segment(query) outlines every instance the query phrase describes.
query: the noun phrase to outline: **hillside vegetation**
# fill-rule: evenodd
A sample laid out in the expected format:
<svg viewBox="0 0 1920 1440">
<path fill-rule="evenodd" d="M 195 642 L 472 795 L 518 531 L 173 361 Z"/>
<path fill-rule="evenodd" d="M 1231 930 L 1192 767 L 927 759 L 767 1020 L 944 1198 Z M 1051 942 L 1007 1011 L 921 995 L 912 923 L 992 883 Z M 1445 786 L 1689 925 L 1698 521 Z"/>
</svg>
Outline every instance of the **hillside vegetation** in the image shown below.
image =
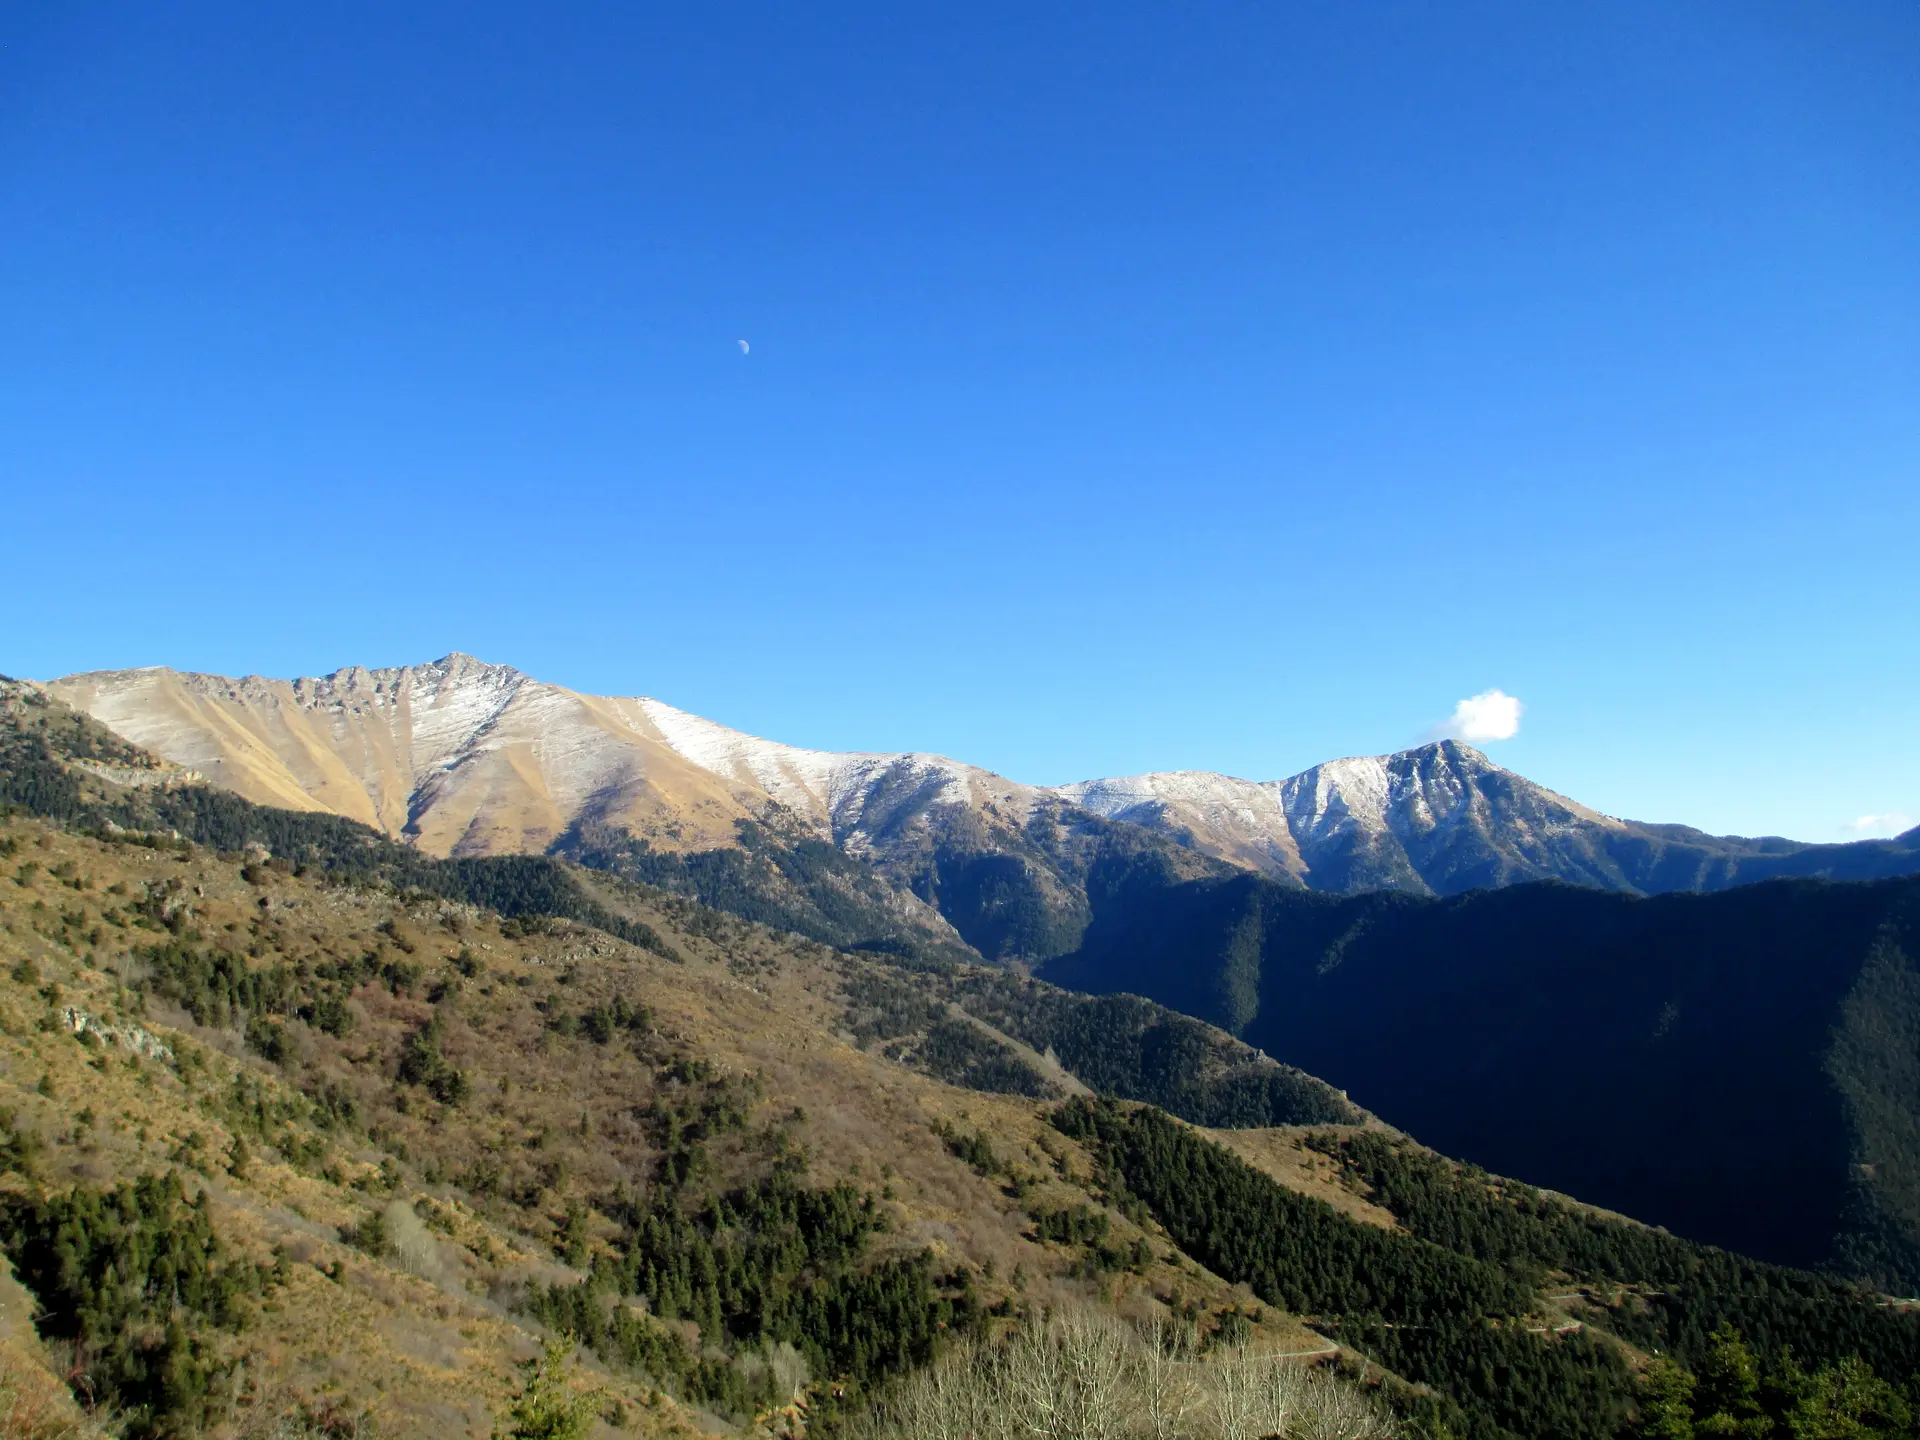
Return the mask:
<svg viewBox="0 0 1920 1440">
<path fill-rule="evenodd" d="M 1055 1113 L 1060 1130 L 1091 1148 L 1108 1197 L 1129 1213 L 1149 1216 L 1196 1258 L 1423 1388 L 1406 1405 L 1432 1432 L 1491 1439 L 1511 1435 L 1607 1438 L 1634 1424 L 1652 1434 L 1647 1389 L 1635 1372 L 1654 1354 L 1661 1397 L 1689 1389 L 1697 1372 L 1712 1374 L 1730 1346 L 1751 1347 L 1773 1359 L 1776 1383 L 1806 1399 L 1808 1434 L 1909 1430 L 1920 1377 L 1920 1315 L 1832 1279 L 1768 1266 L 1583 1210 L 1565 1201 L 1475 1172 L 1377 1132 L 1314 1135 L 1308 1143 L 1338 1159 L 1346 1175 L 1401 1222 L 1393 1230 L 1368 1225 L 1286 1187 L 1156 1110 L 1077 1099 Z M 1810 1428 L 1837 1418 L 1821 1408 L 1849 1386 L 1871 1400 L 1838 1431 Z M 1734 1433 L 1771 1434 L 1770 1420 Z"/>
<path fill-rule="evenodd" d="M 826 1428 L 879 1384 L 930 1359 L 952 1334 L 1003 1329 L 1047 1304 L 1174 1306 L 1197 1340 L 1232 1316 L 1283 1350 L 1318 1344 L 1278 1312 L 1251 1319 L 1232 1290 L 1089 1194 L 1089 1169 L 1033 1103 L 995 1084 L 960 1090 L 869 1037 L 866 1049 L 842 1037 L 867 984 L 914 976 L 887 958 L 848 954 L 544 860 L 434 862 L 331 816 L 266 811 L 178 778 L 70 713 L 23 698 L 0 733 L 0 779 L 15 817 L 0 824 L 0 1010 L 7 1163 L 4 1245 L 43 1310 L 41 1332 L 84 1399 L 132 1434 L 288 1422 L 487 1432 L 544 1326 L 584 1340 L 599 1412 L 651 1431 L 767 1420 Z M 174 1303 L 149 1314 L 121 1297 L 133 1266 Z M 972 1025 L 977 1061 L 1013 1053 L 1014 1043 Z M 165 820 L 241 848 L 220 849 L 155 826 Z"/>
<path fill-rule="evenodd" d="M 192 1431 L 216 1415 L 383 1414 L 391 1425 L 485 1433 L 542 1324 L 585 1341 L 608 1412 L 653 1429 L 741 1422 L 795 1404 L 818 1425 L 940 1349 L 944 1335 L 1017 1320 L 1038 1305 L 1175 1298 L 1187 1323 L 1208 1331 L 1240 1305 L 1228 1286 L 1100 1203 L 1087 1189 L 1090 1171 L 1031 1101 L 958 1089 L 836 1038 L 865 961 L 713 917 L 695 934 L 656 914 L 673 959 L 571 921 L 508 919 L 427 893 L 338 880 L 151 837 L 85 838 L 19 819 L 1 826 L 0 937 L 8 1206 L 0 1237 L 44 1312 L 42 1333 L 141 1434 Z M 119 1299 L 132 1265 L 179 1300 L 150 1317 Z M 1270 1312 L 1259 1327 L 1281 1348 L 1312 1348 L 1294 1323 Z"/>
<path fill-rule="evenodd" d="M 36 1334 L 0 1336 L 0 1396 L 28 1395 L 52 1423 L 133 1436 L 706 1432 L 927 1434 L 958 1386 L 999 1400 L 996 1424 L 1029 1424 L 1042 1393 L 1086 1402 L 1076 1434 L 1253 1438 L 1259 1404 L 1289 1404 L 1288 1437 L 1412 1428 L 1431 1437 L 1717 1433 L 1723 1417 L 1908 1432 L 1917 1319 L 1851 1287 L 1711 1252 L 1466 1172 L 1368 1122 L 1320 1083 L 1147 1002 L 1076 997 L 977 966 L 836 949 L 554 861 L 432 862 L 331 817 L 256 811 L 109 743 L 76 717 L 22 698 L 0 730 L 8 806 L 0 833 L 0 1246 L 35 1301 Z M 1310 1121 L 1256 1132 L 1252 1166 L 1165 1111 L 1084 1094 L 1148 1091 L 1203 1118 Z M 1723 1373 L 1742 1353 L 1761 1354 L 1753 1396 L 1724 1399 Z M 1194 1403 L 1176 1416 L 1142 1400 L 1185 1388 Z"/>
</svg>

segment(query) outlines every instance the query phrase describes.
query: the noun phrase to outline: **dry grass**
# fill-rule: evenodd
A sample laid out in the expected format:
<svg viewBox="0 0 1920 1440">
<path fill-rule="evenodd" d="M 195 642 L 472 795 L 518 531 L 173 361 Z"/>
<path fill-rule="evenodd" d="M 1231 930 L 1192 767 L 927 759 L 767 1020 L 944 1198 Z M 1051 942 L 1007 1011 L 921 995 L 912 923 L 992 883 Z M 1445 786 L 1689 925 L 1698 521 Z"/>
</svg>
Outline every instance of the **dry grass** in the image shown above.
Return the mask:
<svg viewBox="0 0 1920 1440">
<path fill-rule="evenodd" d="M 1096 1204 L 1090 1161 L 1029 1100 L 959 1091 L 840 1039 L 842 973 L 870 962 L 728 918 L 689 934 L 674 903 L 634 911 L 672 942 L 679 964 L 564 922 L 525 935 L 467 907 L 333 887 L 279 873 L 250 885 L 237 862 L 86 839 L 18 819 L 0 822 L 17 853 L 0 860 L 0 1103 L 43 1140 L 38 1184 L 105 1183 L 178 1163 L 194 1171 L 229 1242 L 263 1262 L 278 1244 L 295 1262 L 238 1347 L 248 1362 L 242 1421 L 260 1435 L 305 1415 L 374 1416 L 389 1432 L 483 1436 L 539 1337 L 512 1317 L 511 1300 L 526 1284 L 567 1276 L 555 1252 L 570 1211 L 584 1212 L 591 1248 L 615 1233 L 597 1207 L 611 1194 L 644 1195 L 658 1162 L 641 1111 L 660 1094 L 665 1057 L 702 1056 L 746 1096 L 747 1128 L 711 1146 L 719 1179 L 752 1173 L 776 1134 L 803 1148 L 817 1183 L 850 1178 L 882 1195 L 894 1223 L 881 1248 L 934 1249 L 943 1264 L 968 1267 L 986 1304 L 1099 1306 L 1134 1315 L 1261 1308 L 1149 1231 L 1146 1273 L 1074 1278 L 1074 1253 L 1029 1239 L 1028 1205 Z M 352 999 L 357 1025 L 342 1039 L 289 1020 L 292 1055 L 276 1067 L 247 1052 L 239 1026 L 203 1027 L 157 1002 L 141 1014 L 130 951 L 167 937 L 128 925 L 128 905 L 173 884 L 201 944 L 262 964 L 318 965 L 371 953 L 422 967 L 415 986 L 362 985 Z M 223 1101 L 239 1079 L 273 1101 L 330 1084 L 359 1104 L 361 1129 L 319 1133 L 304 1121 L 247 1139 L 254 1158 L 237 1174 L 227 1164 L 239 1127 Z M 401 1043 L 437 1009 L 447 1016 L 444 1052 L 470 1079 L 470 1096 L 453 1109 L 394 1079 Z M 551 1020 L 618 997 L 651 1010 L 651 1031 L 602 1044 L 554 1033 Z M 175 1050 L 171 1065 L 76 1039 L 57 1018 L 70 1004 L 108 1022 L 141 1024 Z M 644 1378 L 592 1374 L 581 1381 L 608 1388 L 639 1433 L 688 1432 L 701 1418 L 655 1399 Z M 982 1177 L 947 1151 L 941 1127 L 983 1131 L 1035 1188 L 1018 1200 L 1004 1177 Z M 377 1259 L 341 1242 L 339 1233 L 379 1211 L 399 1234 L 397 1252 Z M 1263 1308 L 1257 1334 L 1280 1349 L 1312 1348 L 1316 1340 L 1292 1319 Z M 451 962 L 464 950 L 481 961 L 479 974 L 460 980 Z M 1143 1233 L 1114 1213 L 1111 1233 L 1124 1244 Z M 430 987 L 459 981 L 458 996 L 434 1007 Z M 319 1139 L 320 1154 L 295 1163 L 296 1142 Z M 470 1183 L 481 1170 L 498 1173 L 495 1187 Z"/>
<path fill-rule="evenodd" d="M 38 1358 L 9 1346 L 0 1352 L 0 1440 L 77 1440 L 102 1433 L 80 1411 L 68 1389 Z"/>
<path fill-rule="evenodd" d="M 1386 1229 L 1399 1228 L 1394 1215 L 1351 1185 L 1335 1160 L 1306 1146 L 1305 1137 L 1318 1133 L 1354 1133 L 1368 1127 L 1321 1125 L 1238 1130 L 1205 1130 L 1204 1134 L 1287 1188 L 1325 1202 L 1354 1220 Z"/>
</svg>

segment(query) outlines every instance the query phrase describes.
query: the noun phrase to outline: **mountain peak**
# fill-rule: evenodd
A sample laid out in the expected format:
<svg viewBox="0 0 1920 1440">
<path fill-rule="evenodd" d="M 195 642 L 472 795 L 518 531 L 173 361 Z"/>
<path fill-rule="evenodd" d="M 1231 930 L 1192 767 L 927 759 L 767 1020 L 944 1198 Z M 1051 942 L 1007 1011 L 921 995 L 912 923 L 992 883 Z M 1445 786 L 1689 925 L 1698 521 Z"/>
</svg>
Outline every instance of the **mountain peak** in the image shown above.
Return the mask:
<svg viewBox="0 0 1920 1440">
<path fill-rule="evenodd" d="M 815 751 L 743 733 L 653 699 L 586 696 L 458 650 L 426 663 L 379 669 L 351 666 L 316 679 L 229 678 L 156 669 L 69 676 L 46 688 L 134 741 L 260 803 L 346 814 L 440 855 L 539 852 L 584 823 L 678 852 L 734 845 L 740 821 L 764 819 L 776 806 L 852 857 L 906 871 L 932 851 L 929 834 L 957 826 L 1011 867 L 1047 865 L 1026 827 L 1060 803 L 1150 830 L 1193 854 L 1326 891 L 1385 888 L 1441 893 L 1548 878 L 1623 890 L 1714 888 L 1800 851 L 1784 842 L 1748 842 L 1609 818 L 1502 767 L 1468 743 L 1444 737 L 1390 753 L 1330 759 L 1283 780 L 1254 781 L 1208 771 L 1168 771 L 1034 788 L 937 754 Z M 1920 830 L 1872 845 L 1888 866 L 1920 846 Z M 948 886 L 986 883 L 949 856 Z M 1822 873 L 1829 860 L 1809 853 L 1795 873 Z"/>
<path fill-rule="evenodd" d="M 323 683 L 358 679 L 376 684 L 391 684 L 406 678 L 426 678 L 464 680 L 477 677 L 486 679 L 523 681 L 531 678 L 511 666 L 484 661 L 466 652 L 453 651 L 436 660 L 407 665 L 373 668 L 360 665 L 344 666 L 317 679 Z M 316 683 L 311 678 L 292 681 L 295 686 Z"/>
</svg>

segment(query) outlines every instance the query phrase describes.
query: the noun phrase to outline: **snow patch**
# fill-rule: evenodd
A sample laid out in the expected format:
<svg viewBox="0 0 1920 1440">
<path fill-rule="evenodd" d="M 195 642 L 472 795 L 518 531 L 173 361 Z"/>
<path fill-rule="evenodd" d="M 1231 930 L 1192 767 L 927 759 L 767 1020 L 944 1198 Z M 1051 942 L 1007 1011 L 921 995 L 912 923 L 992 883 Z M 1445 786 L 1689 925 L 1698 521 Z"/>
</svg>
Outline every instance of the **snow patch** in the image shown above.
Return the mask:
<svg viewBox="0 0 1920 1440">
<path fill-rule="evenodd" d="M 940 789 L 935 803 L 967 803 L 971 798 L 973 776 L 986 774 L 943 757 L 907 752 L 830 752 L 800 748 L 752 736 L 647 697 L 636 702 L 669 746 L 683 758 L 705 770 L 754 787 L 817 824 L 837 830 L 856 821 L 878 784 L 899 772 L 915 786 L 932 780 Z"/>
</svg>

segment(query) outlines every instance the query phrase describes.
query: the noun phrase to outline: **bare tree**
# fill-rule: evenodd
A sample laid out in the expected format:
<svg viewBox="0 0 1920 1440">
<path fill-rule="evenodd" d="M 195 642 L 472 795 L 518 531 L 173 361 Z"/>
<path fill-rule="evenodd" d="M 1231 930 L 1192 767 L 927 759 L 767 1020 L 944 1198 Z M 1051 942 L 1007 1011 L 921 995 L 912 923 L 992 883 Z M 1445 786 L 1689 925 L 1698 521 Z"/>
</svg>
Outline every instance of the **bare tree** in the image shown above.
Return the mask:
<svg viewBox="0 0 1920 1440">
<path fill-rule="evenodd" d="M 1185 1440 L 1189 1433 L 1189 1419 L 1200 1404 L 1200 1390 L 1194 1374 L 1194 1347 L 1190 1330 L 1173 1325 L 1164 1315 L 1155 1317 L 1144 1334 L 1135 1373 L 1141 1393 L 1138 1411 L 1141 1440 Z"/>
<path fill-rule="evenodd" d="M 962 1345 L 937 1365 L 900 1381 L 854 1431 L 861 1440 L 1272 1440 L 1395 1440 L 1398 1427 L 1375 1395 L 1323 1367 L 1303 1366 L 1297 1357 L 1258 1354 L 1242 1342 L 1205 1361 L 1195 1357 L 1190 1336 L 1161 1321 L 1142 1332 L 1097 1315 L 1065 1314 L 1016 1332 L 1000 1344 L 977 1342 Z"/>
<path fill-rule="evenodd" d="M 1256 1431 L 1261 1436 L 1289 1436 L 1293 1434 L 1313 1390 L 1312 1372 L 1291 1357 L 1283 1356 L 1266 1356 L 1258 1367 L 1255 1412 Z"/>
<path fill-rule="evenodd" d="M 1303 1396 L 1299 1423 L 1294 1433 L 1301 1440 L 1392 1440 L 1398 1429 L 1391 1416 L 1373 1393 L 1356 1384 L 1340 1380 L 1330 1368 L 1312 1373 Z"/>
<path fill-rule="evenodd" d="M 1073 1402 L 1071 1440 L 1120 1440 L 1129 1433 L 1136 1395 L 1135 1374 L 1139 1340 L 1109 1316 L 1071 1315 L 1056 1322 L 1056 1338 Z"/>
<path fill-rule="evenodd" d="M 1263 1432 L 1257 1426 L 1264 1392 L 1258 1361 L 1244 1341 L 1228 1346 L 1212 1368 L 1209 1415 L 1216 1440 L 1259 1440 Z"/>
</svg>

